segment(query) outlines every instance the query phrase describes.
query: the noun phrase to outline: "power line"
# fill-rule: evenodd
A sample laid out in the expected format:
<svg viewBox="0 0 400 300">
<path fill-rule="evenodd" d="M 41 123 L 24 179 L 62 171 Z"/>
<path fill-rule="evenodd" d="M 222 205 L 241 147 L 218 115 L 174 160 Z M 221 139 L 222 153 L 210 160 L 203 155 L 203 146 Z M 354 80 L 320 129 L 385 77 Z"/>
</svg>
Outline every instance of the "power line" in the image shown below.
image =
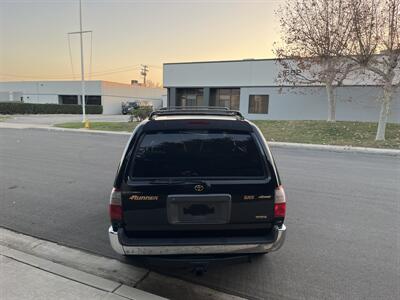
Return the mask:
<svg viewBox="0 0 400 300">
<path fill-rule="evenodd" d="M 70 62 L 72 73 L 73 78 L 75 81 L 75 75 L 73 63 L 72 54 L 70 39 L 70 35 L 68 33 L 67 37 L 68 35 L 68 42 L 69 54 Z"/>
<path fill-rule="evenodd" d="M 7 73 L 0 73 L 0 76 L 6 77 L 27 78 L 38 78 L 38 79 L 42 78 L 63 79 L 68 79 L 72 78 L 70 74 L 55 74 L 27 75 L 23 75 Z M 123 67 L 122 67 L 93 72 L 90 73 L 95 76 L 99 76 L 113 74 L 127 72 L 140 69 L 138 65 Z"/>
<path fill-rule="evenodd" d="M 150 67 L 159 69 L 163 69 L 163 67 L 159 65 L 147 65 Z"/>
</svg>

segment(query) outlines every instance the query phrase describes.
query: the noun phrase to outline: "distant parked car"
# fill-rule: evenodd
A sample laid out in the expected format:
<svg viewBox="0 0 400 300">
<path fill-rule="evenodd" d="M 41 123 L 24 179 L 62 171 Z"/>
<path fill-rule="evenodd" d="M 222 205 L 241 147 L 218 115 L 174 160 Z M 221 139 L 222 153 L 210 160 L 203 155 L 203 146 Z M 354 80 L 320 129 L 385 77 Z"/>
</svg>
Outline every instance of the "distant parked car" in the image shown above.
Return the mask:
<svg viewBox="0 0 400 300">
<path fill-rule="evenodd" d="M 136 102 L 124 102 L 126 103 L 122 103 L 122 114 L 125 115 L 131 113 L 131 111 L 138 108 L 139 106 L 140 105 Z"/>
<path fill-rule="evenodd" d="M 136 127 L 126 147 L 119 166 L 110 198 L 109 210 L 111 222 L 109 230 L 109 239 L 114 250 L 123 255 L 238 254 L 265 253 L 277 250 L 281 247 L 285 239 L 286 229 L 284 222 L 286 210 L 286 196 L 275 163 L 268 146 L 260 130 L 252 123 L 244 119 L 239 112 L 222 109 L 187 109 L 163 109 L 151 113 L 149 117 Z"/>
</svg>

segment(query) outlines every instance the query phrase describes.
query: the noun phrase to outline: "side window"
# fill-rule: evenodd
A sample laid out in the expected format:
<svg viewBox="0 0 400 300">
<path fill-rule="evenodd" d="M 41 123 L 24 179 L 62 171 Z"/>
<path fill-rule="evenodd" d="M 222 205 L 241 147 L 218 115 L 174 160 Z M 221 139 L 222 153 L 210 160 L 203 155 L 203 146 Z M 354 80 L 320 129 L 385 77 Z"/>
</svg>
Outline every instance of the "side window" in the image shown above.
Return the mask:
<svg viewBox="0 0 400 300">
<path fill-rule="evenodd" d="M 101 96 L 85 96 L 87 106 L 88 105 L 101 105 Z"/>
<path fill-rule="evenodd" d="M 74 95 L 59 95 L 59 104 L 78 104 L 78 96 Z"/>
<path fill-rule="evenodd" d="M 269 95 L 250 95 L 249 98 L 249 108 L 248 113 L 263 114 L 268 114 L 269 100 Z"/>
</svg>

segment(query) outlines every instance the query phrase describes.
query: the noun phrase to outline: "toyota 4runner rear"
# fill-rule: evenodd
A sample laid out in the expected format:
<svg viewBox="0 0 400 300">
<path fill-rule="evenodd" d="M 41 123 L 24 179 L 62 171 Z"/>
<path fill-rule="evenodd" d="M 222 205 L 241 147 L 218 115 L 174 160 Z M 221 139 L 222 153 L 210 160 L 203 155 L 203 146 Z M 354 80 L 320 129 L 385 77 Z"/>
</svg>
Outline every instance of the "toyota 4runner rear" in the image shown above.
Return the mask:
<svg viewBox="0 0 400 300">
<path fill-rule="evenodd" d="M 182 109 L 164 109 L 152 113 L 150 117 L 136 127 L 125 149 L 119 165 L 113 189 L 111 193 L 109 210 L 111 221 L 109 236 L 113 249 L 123 255 L 141 255 L 265 253 L 279 249 L 284 242 L 286 229 L 284 222 L 286 207 L 286 197 L 273 158 L 266 142 L 259 129 L 252 123 L 244 119 L 239 112 L 222 109 L 180 108 Z"/>
</svg>

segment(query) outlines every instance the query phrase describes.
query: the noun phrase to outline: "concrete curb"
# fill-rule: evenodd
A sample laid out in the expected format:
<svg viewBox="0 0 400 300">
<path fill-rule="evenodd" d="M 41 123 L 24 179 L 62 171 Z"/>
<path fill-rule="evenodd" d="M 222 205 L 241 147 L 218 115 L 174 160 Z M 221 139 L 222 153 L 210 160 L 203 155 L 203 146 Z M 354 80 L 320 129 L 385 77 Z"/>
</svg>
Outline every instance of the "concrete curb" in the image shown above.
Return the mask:
<svg viewBox="0 0 400 300">
<path fill-rule="evenodd" d="M 121 262 L 117 260 L 104 257 L 89 253 L 85 251 L 63 246 L 59 244 L 19 233 L 0 227 L 0 254 L 25 263 L 38 268 L 105 291 L 112 291 L 116 294 L 131 299 L 166 299 L 162 298 L 201 300 L 206 299 L 215 300 L 219 299 L 226 300 L 239 300 L 243 298 L 217 291 L 206 287 L 156 273 L 149 270 Z"/>
<path fill-rule="evenodd" d="M 376 154 L 394 156 L 400 156 L 400 150 L 392 149 L 369 148 L 365 147 L 340 146 L 329 145 L 307 144 L 295 143 L 273 142 L 268 142 L 268 144 L 275 148 L 288 148 L 297 149 L 316 150 L 336 152 L 350 152 L 357 153 L 372 154 Z"/>
<path fill-rule="evenodd" d="M 107 131 L 99 130 L 81 129 L 77 129 L 65 128 L 57 127 L 42 125 L 32 124 L 16 123 L 0 122 L 0 128 L 13 129 L 35 129 L 49 131 L 59 131 L 63 132 L 82 133 L 98 134 L 99 135 L 108 134 L 121 135 L 130 136 L 131 134 L 130 132 L 118 131 Z"/>
<path fill-rule="evenodd" d="M 268 144 L 274 148 L 302 149 L 307 150 L 312 150 L 327 151 L 345 153 L 353 153 L 374 154 L 392 156 L 400 156 L 400 150 L 394 149 L 389 149 L 371 148 L 363 147 L 341 146 L 330 145 L 310 144 L 295 143 L 279 142 L 268 142 Z M 107 131 L 101 130 L 79 129 L 62 128 L 32 124 L 24 124 L 14 123 L 0 122 L 0 128 L 25 129 L 36 129 L 52 131 L 70 132 L 77 133 L 85 133 L 103 135 L 107 134 L 129 136 L 132 134 L 130 132 L 120 131 Z"/>
</svg>

